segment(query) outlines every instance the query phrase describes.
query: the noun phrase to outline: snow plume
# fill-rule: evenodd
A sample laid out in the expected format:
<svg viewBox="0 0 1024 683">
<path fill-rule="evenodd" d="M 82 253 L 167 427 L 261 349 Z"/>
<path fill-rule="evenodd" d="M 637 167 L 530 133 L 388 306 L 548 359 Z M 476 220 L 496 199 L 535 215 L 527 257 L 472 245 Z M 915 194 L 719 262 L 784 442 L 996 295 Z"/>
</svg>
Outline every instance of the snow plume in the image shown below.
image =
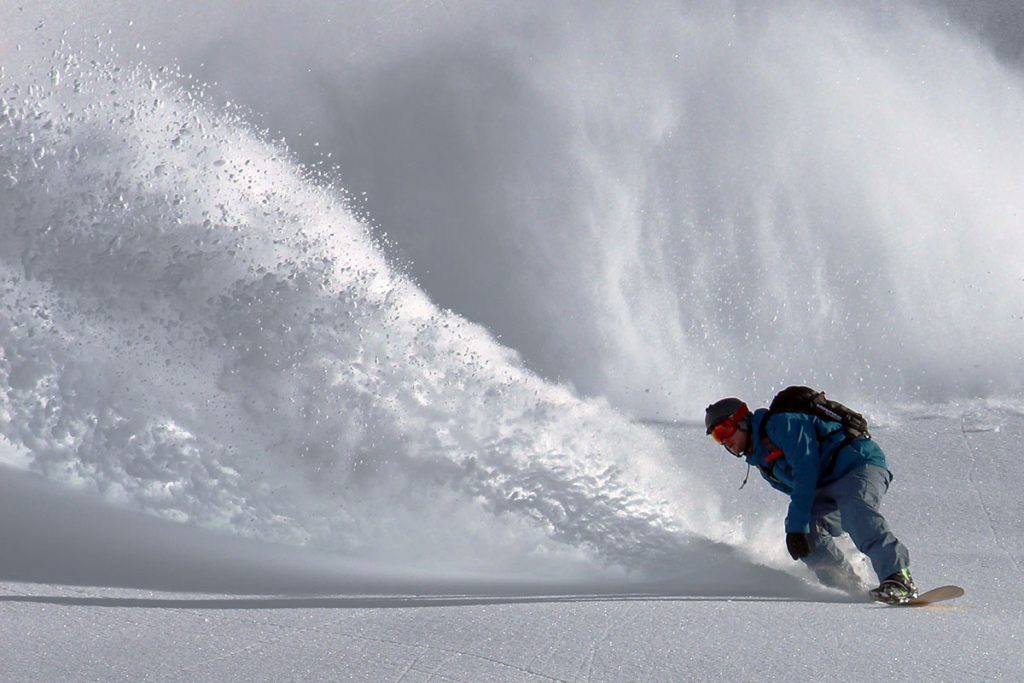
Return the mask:
<svg viewBox="0 0 1024 683">
<path fill-rule="evenodd" d="M 412 43 L 401 39 L 352 59 L 350 41 L 308 40 L 321 24 L 283 15 L 257 42 L 229 21 L 217 28 L 234 40 L 211 39 L 187 53 L 188 66 L 264 115 L 309 160 L 329 148 L 351 187 L 367 191 L 370 212 L 412 262 L 416 279 L 435 301 L 490 329 L 546 376 L 564 378 L 585 395 L 606 396 L 615 407 L 647 418 L 690 419 L 714 398 L 735 394 L 766 402 L 777 389 L 797 381 L 818 385 L 851 404 L 957 400 L 1021 394 L 1024 358 L 1018 347 L 1024 328 L 1024 234 L 1020 222 L 1024 93 L 1019 74 L 1006 67 L 930 3 L 780 1 L 746 2 L 655 0 L 637 4 L 576 0 L 555 3 L 524 0 L 473 23 L 459 10 Z M 360 3 L 350 3 L 332 14 L 359 15 Z M 336 15 L 332 32 L 352 23 Z"/>
<path fill-rule="evenodd" d="M 390 266 L 338 191 L 315 179 L 227 110 L 213 111 L 168 79 L 69 54 L 60 56 L 46 86 L 4 83 L 0 135 L 0 286 L 4 295 L 0 329 L 0 431 L 25 451 L 31 468 L 129 507 L 242 535 L 417 565 L 551 572 L 583 562 L 659 576 L 709 566 L 693 548 L 730 532 L 718 518 L 713 497 L 690 482 L 656 434 L 623 418 L 600 400 L 579 400 L 568 388 L 541 381 L 483 329 L 435 306 L 415 285 Z"/>
</svg>

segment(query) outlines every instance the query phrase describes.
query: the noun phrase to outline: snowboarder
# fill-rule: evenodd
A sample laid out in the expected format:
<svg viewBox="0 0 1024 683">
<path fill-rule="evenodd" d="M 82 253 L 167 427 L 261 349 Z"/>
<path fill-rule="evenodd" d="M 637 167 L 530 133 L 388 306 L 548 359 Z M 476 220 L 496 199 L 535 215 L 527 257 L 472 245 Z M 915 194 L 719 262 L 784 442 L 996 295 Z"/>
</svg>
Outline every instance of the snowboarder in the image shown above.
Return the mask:
<svg viewBox="0 0 1024 683">
<path fill-rule="evenodd" d="M 909 570 L 909 552 L 890 530 L 878 507 L 892 479 L 883 451 L 873 440 L 866 438 L 849 439 L 837 423 L 814 415 L 794 412 L 771 413 L 763 408 L 751 412 L 739 398 L 725 398 L 707 406 L 705 422 L 707 433 L 733 455 L 745 458 L 749 466 L 757 467 L 763 478 L 791 498 L 785 523 L 787 550 L 793 559 L 805 562 L 823 584 L 853 592 L 860 584 L 852 567 L 832 539 L 846 531 L 856 547 L 868 557 L 881 584 L 871 591 L 872 596 L 884 602 L 903 603 L 917 597 L 918 593 Z"/>
</svg>

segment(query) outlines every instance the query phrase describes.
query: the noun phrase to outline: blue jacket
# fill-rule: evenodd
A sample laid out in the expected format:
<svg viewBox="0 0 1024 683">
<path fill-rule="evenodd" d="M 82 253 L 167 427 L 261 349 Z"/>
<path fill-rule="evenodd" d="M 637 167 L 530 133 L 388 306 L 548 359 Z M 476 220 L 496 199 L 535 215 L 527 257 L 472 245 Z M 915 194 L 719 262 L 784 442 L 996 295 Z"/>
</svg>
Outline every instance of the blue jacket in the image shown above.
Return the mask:
<svg viewBox="0 0 1024 683">
<path fill-rule="evenodd" d="M 836 481 L 853 470 L 869 464 L 887 469 L 886 457 L 880 447 L 871 439 L 857 439 L 838 451 L 835 466 L 829 474 L 824 474 L 833 453 L 842 443 L 847 436 L 840 431 L 826 438 L 828 434 L 839 429 L 840 423 L 801 413 L 779 413 L 772 416 L 767 425 L 767 437 L 783 454 L 770 461 L 771 449 L 761 439 L 761 424 L 768 412 L 762 408 L 753 412 L 751 419 L 751 452 L 745 457 L 748 463 L 758 468 L 763 477 L 775 488 L 789 495 L 791 500 L 785 524 L 786 532 L 809 533 L 814 499 L 818 488 Z"/>
</svg>

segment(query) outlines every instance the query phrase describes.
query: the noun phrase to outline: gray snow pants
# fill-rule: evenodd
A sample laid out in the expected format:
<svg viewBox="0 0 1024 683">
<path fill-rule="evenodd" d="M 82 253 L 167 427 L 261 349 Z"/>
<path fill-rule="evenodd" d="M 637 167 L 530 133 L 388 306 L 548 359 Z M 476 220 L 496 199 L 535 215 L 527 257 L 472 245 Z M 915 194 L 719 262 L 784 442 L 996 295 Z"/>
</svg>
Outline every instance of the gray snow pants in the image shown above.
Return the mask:
<svg viewBox="0 0 1024 683">
<path fill-rule="evenodd" d="M 803 561 L 827 584 L 836 585 L 836 573 L 852 575 L 852 569 L 832 538 L 847 532 L 857 548 L 868 557 L 880 581 L 909 565 L 909 552 L 890 530 L 888 524 L 878 509 L 892 479 L 892 474 L 886 469 L 872 465 L 867 465 L 850 472 L 838 480 L 818 489 L 812 507 L 811 538 L 811 552 Z"/>
</svg>

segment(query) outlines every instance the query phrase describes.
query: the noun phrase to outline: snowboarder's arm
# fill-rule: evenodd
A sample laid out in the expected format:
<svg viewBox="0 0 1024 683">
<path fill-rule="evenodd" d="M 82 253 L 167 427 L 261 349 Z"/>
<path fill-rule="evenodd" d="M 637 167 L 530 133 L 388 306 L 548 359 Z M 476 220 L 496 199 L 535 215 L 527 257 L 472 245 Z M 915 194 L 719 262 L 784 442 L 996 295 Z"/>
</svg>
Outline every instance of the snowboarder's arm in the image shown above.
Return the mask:
<svg viewBox="0 0 1024 683">
<path fill-rule="evenodd" d="M 793 472 L 793 488 L 785 528 L 787 532 L 810 533 L 811 510 L 820 472 L 820 456 L 818 439 L 811 418 L 796 414 L 783 413 L 774 417 L 768 426 L 768 436 L 785 454 L 786 460 Z"/>
</svg>

